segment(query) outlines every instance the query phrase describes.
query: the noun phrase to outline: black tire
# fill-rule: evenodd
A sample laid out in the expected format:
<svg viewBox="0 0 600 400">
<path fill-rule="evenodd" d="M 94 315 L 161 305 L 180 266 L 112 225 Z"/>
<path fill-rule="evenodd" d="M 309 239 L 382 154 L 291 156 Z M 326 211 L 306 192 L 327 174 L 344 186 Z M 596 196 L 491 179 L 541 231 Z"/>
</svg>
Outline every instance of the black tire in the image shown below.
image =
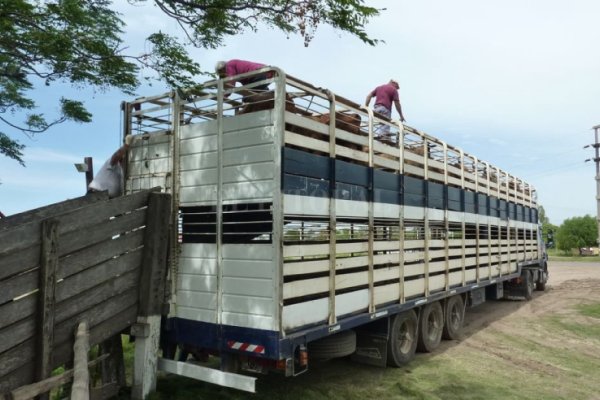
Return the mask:
<svg viewBox="0 0 600 400">
<path fill-rule="evenodd" d="M 546 287 L 546 282 L 544 281 L 540 281 L 536 282 L 536 290 L 539 291 L 545 291 Z"/>
<path fill-rule="evenodd" d="M 422 309 L 419 321 L 419 330 L 417 348 L 420 352 L 432 352 L 440 345 L 444 322 L 444 318 L 442 308 L 439 302 L 435 302 L 426 305 Z"/>
<path fill-rule="evenodd" d="M 538 281 L 536 283 L 536 290 L 539 291 L 545 291 L 548 277 L 547 272 L 547 268 L 544 269 L 539 272 L 540 277 Z"/>
<path fill-rule="evenodd" d="M 445 307 L 444 318 L 444 325 L 442 333 L 442 337 L 447 340 L 457 340 L 460 338 L 464 320 L 464 303 L 462 297 L 458 294 L 447 299 Z"/>
<path fill-rule="evenodd" d="M 531 300 L 533 297 L 533 293 L 535 284 L 533 281 L 533 277 L 531 271 L 527 270 L 522 271 L 522 276 L 524 288 L 524 296 L 526 300 Z"/>
<path fill-rule="evenodd" d="M 387 365 L 395 367 L 400 367 L 411 361 L 415 355 L 417 345 L 418 319 L 413 309 L 405 312 L 397 314 L 390 319 L 390 332 L 387 347 Z"/>
<path fill-rule="evenodd" d="M 348 356 L 356 351 L 356 333 L 352 330 L 347 330 L 312 342 L 308 344 L 308 351 L 309 359 L 322 361 L 331 359 Z"/>
</svg>

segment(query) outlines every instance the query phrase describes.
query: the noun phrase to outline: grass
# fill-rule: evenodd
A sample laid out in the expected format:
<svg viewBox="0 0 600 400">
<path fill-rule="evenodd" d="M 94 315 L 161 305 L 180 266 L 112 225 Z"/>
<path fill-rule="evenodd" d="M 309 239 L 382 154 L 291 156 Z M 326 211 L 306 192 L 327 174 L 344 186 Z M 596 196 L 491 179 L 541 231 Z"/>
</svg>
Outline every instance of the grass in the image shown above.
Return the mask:
<svg viewBox="0 0 600 400">
<path fill-rule="evenodd" d="M 600 304 L 586 304 L 582 305 L 579 305 L 577 308 L 580 314 L 589 317 L 596 318 L 600 319 Z"/>
<path fill-rule="evenodd" d="M 581 262 L 600 262 L 600 256 L 582 256 L 576 255 L 566 254 L 554 248 L 555 249 L 549 249 L 547 250 L 549 261 L 560 261 Z"/>
<path fill-rule="evenodd" d="M 597 341 L 600 345 L 600 303 L 593 303 L 591 304 L 581 304 L 575 307 L 573 311 L 582 316 L 592 319 L 592 321 L 586 320 L 581 321 L 581 320 L 576 321 L 567 316 L 561 316 L 555 315 L 548 317 L 548 321 L 549 325 L 556 327 L 572 334 L 580 338 Z M 594 319 L 598 319 L 599 321 L 594 321 Z M 598 367 L 600 370 L 600 365 Z"/>
</svg>

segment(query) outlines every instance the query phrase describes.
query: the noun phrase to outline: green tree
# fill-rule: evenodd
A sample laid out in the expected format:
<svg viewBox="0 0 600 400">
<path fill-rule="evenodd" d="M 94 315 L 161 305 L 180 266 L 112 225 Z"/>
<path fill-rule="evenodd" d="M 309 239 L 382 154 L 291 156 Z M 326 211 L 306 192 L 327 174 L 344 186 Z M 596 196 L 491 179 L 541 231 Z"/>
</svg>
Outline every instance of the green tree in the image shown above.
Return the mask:
<svg viewBox="0 0 600 400">
<path fill-rule="evenodd" d="M 544 207 L 541 204 L 538 208 L 539 223 L 543 224 L 542 225 L 542 239 L 547 245 L 551 245 L 554 241 L 553 235 L 557 232 L 559 227 L 551 223 L 545 211 Z"/>
<path fill-rule="evenodd" d="M 547 224 L 549 223 L 549 219 L 546 214 L 545 209 L 541 204 L 538 208 L 538 215 L 539 223 L 543 224 Z"/>
<path fill-rule="evenodd" d="M 575 217 L 565 220 L 558 230 L 555 236 L 557 243 L 557 248 L 565 252 L 569 252 L 571 249 L 591 246 L 595 246 L 597 243 L 598 231 L 596 221 L 593 217 L 587 215 L 583 217 Z"/>
<path fill-rule="evenodd" d="M 0 0 L 0 128 L 0 153 L 23 164 L 24 145 L 13 135 L 18 132 L 31 137 L 65 121 L 90 122 L 92 117 L 81 100 L 58 98 L 60 110 L 56 117 L 49 118 L 39 111 L 30 93 L 38 86 L 66 82 L 78 87 L 87 86 L 100 90 L 115 88 L 131 93 L 139 86 L 138 73 L 141 68 L 149 68 L 157 72 L 159 79 L 174 87 L 191 86 L 195 84 L 194 77 L 204 74 L 199 64 L 190 58 L 187 51 L 188 47 L 216 48 L 229 36 L 264 27 L 276 28 L 288 35 L 297 34 L 303 38 L 306 46 L 311 41 L 318 26 L 325 24 L 354 35 L 369 45 L 377 45 L 377 40 L 370 38 L 363 27 L 380 12 L 376 8 L 363 6 L 364 0 L 127 0 L 131 6 L 158 6 L 168 18 L 174 18 L 185 33 L 186 43 L 162 32 L 152 32 L 147 38 L 149 52 L 141 55 L 126 54 L 123 39 L 125 26 L 119 14 L 112 10 L 112 0 Z"/>
</svg>

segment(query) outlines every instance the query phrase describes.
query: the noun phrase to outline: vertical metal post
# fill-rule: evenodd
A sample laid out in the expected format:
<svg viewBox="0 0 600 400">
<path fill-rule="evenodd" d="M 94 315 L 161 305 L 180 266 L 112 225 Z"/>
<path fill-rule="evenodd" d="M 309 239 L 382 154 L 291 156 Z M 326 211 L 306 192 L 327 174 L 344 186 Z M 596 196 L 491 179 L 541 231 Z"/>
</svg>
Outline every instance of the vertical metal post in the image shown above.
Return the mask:
<svg viewBox="0 0 600 400">
<path fill-rule="evenodd" d="M 222 311 L 223 273 L 222 268 L 223 264 L 222 259 L 222 239 L 223 203 L 222 194 L 223 178 L 223 133 L 224 129 L 223 124 L 223 112 L 224 108 L 223 103 L 225 87 L 223 79 L 219 79 L 217 90 L 217 182 L 216 215 L 216 241 L 217 285 L 217 302 L 216 309 L 217 313 L 216 324 L 222 324 Z"/>
<path fill-rule="evenodd" d="M 337 188 L 336 175 L 336 102 L 334 93 L 328 90 L 325 91 L 329 101 L 329 114 L 330 116 L 328 134 L 329 134 L 329 153 L 330 171 L 329 175 L 330 179 L 329 214 L 329 305 L 329 324 L 333 325 L 337 323 L 336 310 L 336 280 L 337 228 L 336 193 Z"/>
<path fill-rule="evenodd" d="M 86 192 L 88 188 L 93 179 L 94 175 L 93 170 L 93 164 L 92 157 L 84 157 L 84 163 L 86 166 L 85 176 L 86 182 Z"/>
<path fill-rule="evenodd" d="M 405 239 L 404 224 L 404 190 L 403 185 L 404 163 L 405 159 L 404 154 L 405 149 L 404 146 L 404 128 L 401 122 L 399 122 L 399 136 L 398 140 L 399 152 L 399 166 L 398 173 L 399 175 L 401 195 L 399 211 L 399 300 L 400 304 L 404 304 L 405 300 L 404 275 L 405 271 L 404 260 L 405 253 L 404 252 Z"/>
<path fill-rule="evenodd" d="M 444 155 L 443 157 L 444 169 L 444 186 L 445 184 L 444 193 L 444 249 L 445 271 L 445 283 L 444 287 L 447 292 L 450 287 L 450 281 L 449 276 L 450 272 L 449 245 L 450 228 L 449 221 L 448 198 L 447 191 L 448 193 L 448 150 L 446 142 L 442 142 L 443 151 Z"/>
<path fill-rule="evenodd" d="M 275 68 L 274 73 L 275 79 L 273 119 L 274 138 L 274 156 L 275 174 L 273 196 L 272 216 L 273 220 L 273 240 L 275 265 L 279 266 L 277 270 L 277 278 L 273 278 L 274 289 L 274 293 L 277 293 L 279 304 L 283 305 L 283 290 L 278 288 L 284 288 L 283 280 L 284 272 L 283 274 L 284 220 L 284 191 L 282 190 L 283 172 L 283 150 L 285 141 L 286 85 L 286 74 L 281 70 Z M 285 335 L 282 316 L 283 306 L 279 306 L 276 316 L 280 332 Z M 304 236 L 304 228 L 299 232 Z"/>
<path fill-rule="evenodd" d="M 172 157 L 171 168 L 171 191 L 172 195 L 171 202 L 171 227 L 172 233 L 170 238 L 171 244 L 171 261 L 174 274 L 175 285 L 176 284 L 177 262 L 179 255 L 180 248 L 179 239 L 179 209 L 181 185 L 180 178 L 181 175 L 180 168 L 181 141 L 180 132 L 182 121 L 182 112 L 183 108 L 182 101 L 177 90 L 171 92 L 172 109 L 171 122 L 171 153 Z M 167 180 L 164 186 L 168 186 Z"/>
<path fill-rule="evenodd" d="M 595 148 L 595 156 L 594 160 L 596 165 L 596 173 L 595 177 L 596 183 L 596 190 L 597 212 L 597 217 L 598 235 L 597 243 L 600 244 L 600 153 L 599 148 L 600 144 L 599 141 L 599 135 L 600 125 L 596 125 L 591 129 L 594 129 L 595 135 L 594 150 Z"/>
</svg>

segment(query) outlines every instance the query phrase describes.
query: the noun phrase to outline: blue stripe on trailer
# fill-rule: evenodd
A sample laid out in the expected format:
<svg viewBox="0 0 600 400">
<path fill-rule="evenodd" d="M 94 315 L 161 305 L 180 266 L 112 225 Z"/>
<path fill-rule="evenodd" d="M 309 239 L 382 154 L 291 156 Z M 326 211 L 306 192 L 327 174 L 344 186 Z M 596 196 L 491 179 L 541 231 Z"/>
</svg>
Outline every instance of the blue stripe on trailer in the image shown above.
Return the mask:
<svg viewBox="0 0 600 400">
<path fill-rule="evenodd" d="M 265 350 L 265 354 L 252 354 L 256 356 L 274 359 L 278 359 L 279 355 L 278 351 L 279 345 L 279 332 L 275 331 L 263 330 L 210 323 L 185 319 L 177 317 L 173 317 L 168 320 L 166 332 L 166 340 L 172 343 L 191 345 L 196 347 L 222 351 L 229 351 L 227 344 L 228 341 L 242 342 L 247 344 L 264 346 Z"/>
<path fill-rule="evenodd" d="M 359 201 L 373 201 L 377 203 L 400 204 L 411 206 L 450 210 L 533 223 L 537 223 L 538 217 L 536 209 L 511 202 L 481 193 L 419 178 L 395 173 L 310 153 L 305 151 L 284 147 L 283 152 L 282 190 L 286 194 L 314 197 L 326 197 L 333 196 L 339 199 Z"/>
</svg>

